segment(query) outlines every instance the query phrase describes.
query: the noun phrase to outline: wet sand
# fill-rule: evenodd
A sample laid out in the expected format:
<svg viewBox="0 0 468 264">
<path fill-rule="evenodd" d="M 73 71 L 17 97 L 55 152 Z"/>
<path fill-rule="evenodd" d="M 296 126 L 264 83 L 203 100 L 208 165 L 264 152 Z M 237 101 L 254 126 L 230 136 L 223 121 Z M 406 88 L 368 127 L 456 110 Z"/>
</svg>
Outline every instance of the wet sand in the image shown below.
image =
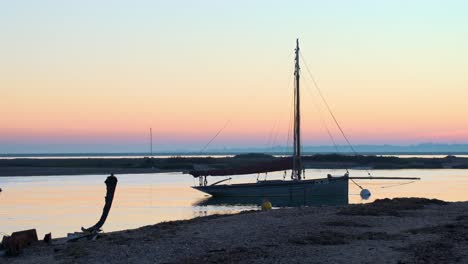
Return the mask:
<svg viewBox="0 0 468 264">
<path fill-rule="evenodd" d="M 135 229 L 103 234 L 100 239 L 93 241 L 80 241 L 72 243 L 64 243 L 62 239 L 54 240 L 52 246 L 39 242 L 24 250 L 20 256 L 12 258 L 0 258 L 0 263 L 458 263 L 468 263 L 468 202 L 445 203 L 441 201 L 413 198 L 401 199 L 383 199 L 370 204 L 341 206 L 319 207 L 286 208 L 261 212 L 246 212 L 234 215 L 212 216 L 183 221 L 167 222 Z"/>
</svg>

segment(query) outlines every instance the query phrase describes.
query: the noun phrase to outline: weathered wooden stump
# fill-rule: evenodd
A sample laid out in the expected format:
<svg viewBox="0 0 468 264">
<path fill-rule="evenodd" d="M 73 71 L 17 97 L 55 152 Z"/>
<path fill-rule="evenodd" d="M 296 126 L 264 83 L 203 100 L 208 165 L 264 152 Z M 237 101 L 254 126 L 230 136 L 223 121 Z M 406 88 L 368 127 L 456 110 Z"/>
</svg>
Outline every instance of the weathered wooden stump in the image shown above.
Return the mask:
<svg viewBox="0 0 468 264">
<path fill-rule="evenodd" d="M 117 178 L 112 174 L 105 180 L 106 188 L 107 188 L 106 192 L 105 203 L 102 214 L 98 222 L 91 227 L 87 228 L 81 227 L 82 232 L 77 232 L 69 235 L 68 241 L 74 241 L 85 237 L 91 239 L 95 239 L 100 231 L 106 220 L 111 208 L 117 183 L 118 182 Z"/>
</svg>

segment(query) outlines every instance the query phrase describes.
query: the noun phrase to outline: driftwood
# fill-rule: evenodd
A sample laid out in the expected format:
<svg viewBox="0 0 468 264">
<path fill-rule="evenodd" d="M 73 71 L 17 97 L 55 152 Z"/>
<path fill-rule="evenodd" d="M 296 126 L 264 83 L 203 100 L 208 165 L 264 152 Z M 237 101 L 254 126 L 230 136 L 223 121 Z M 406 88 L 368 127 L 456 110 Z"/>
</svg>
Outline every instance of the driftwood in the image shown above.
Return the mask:
<svg viewBox="0 0 468 264">
<path fill-rule="evenodd" d="M 76 232 L 67 236 L 69 237 L 68 241 L 74 241 L 85 237 L 91 239 L 95 239 L 100 231 L 106 220 L 111 208 L 118 180 L 112 173 L 105 181 L 106 186 L 107 190 L 106 192 L 105 203 L 102 214 L 98 222 L 94 226 L 87 228 L 81 227 L 82 232 Z"/>
<path fill-rule="evenodd" d="M 107 186 L 107 191 L 105 199 L 105 203 L 101 217 L 97 223 L 94 226 L 87 228 L 82 227 L 81 230 L 84 232 L 89 232 L 91 233 L 100 231 L 100 229 L 104 224 L 106 220 L 112 205 L 113 200 L 116 187 L 118 181 L 116 177 L 112 174 L 105 180 L 106 188 Z"/>
</svg>

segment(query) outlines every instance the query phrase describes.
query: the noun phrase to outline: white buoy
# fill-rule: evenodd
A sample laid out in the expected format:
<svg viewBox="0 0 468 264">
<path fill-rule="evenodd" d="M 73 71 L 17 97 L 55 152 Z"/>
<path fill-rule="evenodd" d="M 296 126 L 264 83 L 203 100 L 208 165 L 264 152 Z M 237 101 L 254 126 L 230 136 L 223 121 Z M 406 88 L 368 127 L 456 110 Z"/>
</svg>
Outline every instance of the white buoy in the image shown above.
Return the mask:
<svg viewBox="0 0 468 264">
<path fill-rule="evenodd" d="M 362 189 L 360 193 L 361 198 L 365 200 L 369 199 L 371 195 L 371 192 L 367 189 Z"/>
</svg>

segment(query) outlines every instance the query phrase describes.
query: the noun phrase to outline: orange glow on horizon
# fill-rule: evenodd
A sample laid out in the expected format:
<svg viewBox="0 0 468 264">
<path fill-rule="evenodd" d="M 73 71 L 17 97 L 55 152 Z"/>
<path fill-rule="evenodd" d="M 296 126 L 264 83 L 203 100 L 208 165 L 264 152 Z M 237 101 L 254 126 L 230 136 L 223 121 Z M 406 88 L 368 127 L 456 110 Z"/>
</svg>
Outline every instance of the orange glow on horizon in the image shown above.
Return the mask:
<svg viewBox="0 0 468 264">
<path fill-rule="evenodd" d="M 94 144 L 101 142 L 146 142 L 149 127 L 153 128 L 155 141 L 164 143 L 183 142 L 202 144 L 210 139 L 230 120 L 228 125 L 215 141 L 221 144 L 285 144 L 290 126 L 293 91 L 293 53 L 296 37 L 300 38 L 301 52 L 302 129 L 305 144 L 330 144 L 323 122 L 337 139 L 341 136 L 316 91 L 308 71 L 310 69 L 334 113 L 348 136 L 354 144 L 416 144 L 421 142 L 468 143 L 467 71 L 468 41 L 464 3 L 405 3 L 405 8 L 395 2 L 362 5 L 357 9 L 345 1 L 335 5 L 318 1 L 306 2 L 296 5 L 281 3 L 268 3 L 277 13 L 264 12 L 264 2 L 249 3 L 248 7 L 240 3 L 221 2 L 217 4 L 179 5 L 146 2 L 141 9 L 122 3 L 122 9 L 94 3 L 87 8 L 64 2 L 55 9 L 46 6 L 22 5 L 10 1 L 0 4 L 9 7 L 0 19 L 5 27 L 0 53 L 0 97 L 0 145 L 27 142 L 43 144 L 66 141 Z M 310 16 L 310 10 L 320 10 L 317 16 Z"/>
</svg>

